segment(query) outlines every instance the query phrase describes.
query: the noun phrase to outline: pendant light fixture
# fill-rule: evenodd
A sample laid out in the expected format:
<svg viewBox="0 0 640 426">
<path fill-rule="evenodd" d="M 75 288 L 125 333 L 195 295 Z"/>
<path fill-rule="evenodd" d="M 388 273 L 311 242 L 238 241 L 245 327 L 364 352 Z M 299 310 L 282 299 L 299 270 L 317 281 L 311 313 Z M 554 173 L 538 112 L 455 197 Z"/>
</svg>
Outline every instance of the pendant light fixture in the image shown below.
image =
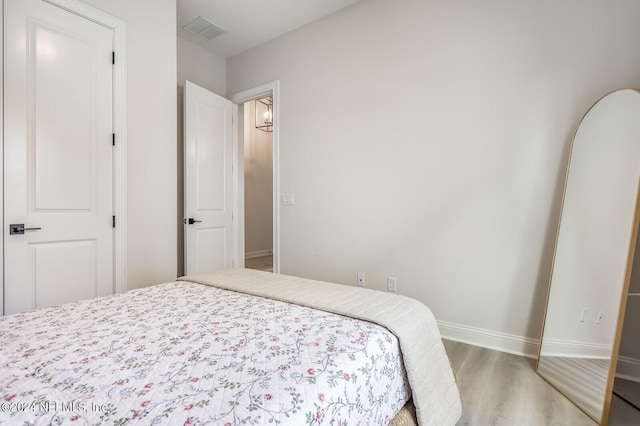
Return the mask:
<svg viewBox="0 0 640 426">
<path fill-rule="evenodd" d="M 255 100 L 255 128 L 267 132 L 273 132 L 273 98 L 270 96 L 266 96 L 268 97 L 260 98 Z"/>
</svg>

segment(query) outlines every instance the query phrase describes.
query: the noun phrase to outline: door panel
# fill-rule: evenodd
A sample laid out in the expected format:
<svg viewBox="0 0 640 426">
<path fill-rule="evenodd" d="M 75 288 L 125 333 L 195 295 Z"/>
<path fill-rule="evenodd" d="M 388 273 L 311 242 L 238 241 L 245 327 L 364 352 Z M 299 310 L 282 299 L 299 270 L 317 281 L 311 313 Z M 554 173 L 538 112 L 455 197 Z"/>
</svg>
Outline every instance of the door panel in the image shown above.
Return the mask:
<svg viewBox="0 0 640 426">
<path fill-rule="evenodd" d="M 232 211 L 232 102 L 187 81 L 185 87 L 184 128 L 185 160 L 185 274 L 205 273 L 233 266 Z M 189 217 L 198 222 L 188 223 Z"/>
<path fill-rule="evenodd" d="M 225 109 L 218 108 L 202 100 L 197 100 L 196 105 L 196 112 L 197 118 L 194 122 L 197 136 L 195 140 L 196 145 L 197 177 L 197 183 L 214 182 L 221 177 L 225 180 L 225 160 L 224 127 L 219 125 L 225 121 Z M 225 185 L 215 185 L 199 184 L 197 188 L 197 210 L 202 211 L 225 211 Z"/>
<path fill-rule="evenodd" d="M 5 83 L 5 126 L 4 130 L 5 150 L 4 224 L 5 314 L 54 305 L 69 301 L 110 294 L 114 291 L 113 271 L 112 186 L 113 174 L 111 137 L 112 133 L 112 69 L 113 31 L 107 28 L 40 0 L 5 0 Z M 9 224 L 22 223 L 27 227 L 42 228 L 20 235 L 9 235 Z"/>
<path fill-rule="evenodd" d="M 31 116 L 28 124 L 30 132 L 35 132 L 35 137 L 30 139 L 32 156 L 30 167 L 34 174 L 32 181 L 35 187 L 31 192 L 35 199 L 34 210 L 91 210 L 94 205 L 92 195 L 95 179 L 93 175 L 95 154 L 92 150 L 92 144 L 85 143 L 92 140 L 91 77 L 91 63 L 92 45 L 85 39 L 80 38 L 75 34 L 62 32 L 43 23 L 32 22 L 29 29 L 36 48 L 30 69 L 34 74 L 28 84 L 34 90 L 35 114 Z M 74 63 L 75 67 L 60 67 L 60 61 Z M 60 99 L 65 99 L 64 109 L 60 105 Z M 60 123 L 74 123 L 69 126 L 60 126 Z"/>
<path fill-rule="evenodd" d="M 226 243 L 227 237 L 225 227 L 218 228 L 198 229 L 195 232 L 197 240 L 197 270 L 200 272 L 206 272 L 224 269 L 227 264 L 227 258 L 229 254 L 225 252 Z"/>
<path fill-rule="evenodd" d="M 30 245 L 30 260 L 34 266 L 35 276 L 33 293 L 35 302 L 35 309 L 69 302 L 81 299 L 96 297 L 99 292 L 97 286 L 97 275 L 93 272 L 97 270 L 96 260 L 97 244 L 96 240 L 79 241 L 54 242 Z M 86 265 L 78 269 L 77 264 Z M 73 274 L 69 274 L 68 271 L 77 271 Z"/>
</svg>

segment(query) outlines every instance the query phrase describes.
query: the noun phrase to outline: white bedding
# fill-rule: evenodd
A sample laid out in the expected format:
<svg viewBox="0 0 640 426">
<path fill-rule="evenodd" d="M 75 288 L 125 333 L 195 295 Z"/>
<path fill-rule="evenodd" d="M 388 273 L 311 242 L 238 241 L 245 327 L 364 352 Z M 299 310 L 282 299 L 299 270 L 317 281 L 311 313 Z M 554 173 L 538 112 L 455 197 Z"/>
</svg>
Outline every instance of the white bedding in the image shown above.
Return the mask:
<svg viewBox="0 0 640 426">
<path fill-rule="evenodd" d="M 388 423 L 410 396 L 397 339 L 387 330 L 375 324 L 301 306 L 189 282 L 163 284 L 122 294 L 18 314 L 0 318 L 0 424 L 59 424 L 80 425 L 117 424 L 239 425 L 244 424 L 329 425 L 382 425 Z"/>
<path fill-rule="evenodd" d="M 403 358 L 413 396 L 418 422 L 421 426 L 430 425 L 455 425 L 461 414 L 461 402 L 451 367 L 443 345 L 435 319 L 428 308 L 416 300 L 398 295 L 283 275 L 249 270 L 239 270 L 235 269 L 197 277 L 185 277 L 185 279 L 238 291 L 277 299 L 361 319 L 382 325 L 399 338 Z"/>
<path fill-rule="evenodd" d="M 461 413 L 459 396 L 435 321 L 427 308 L 415 300 L 391 294 L 249 270 L 232 270 L 119 294 L 0 318 L 0 425 L 27 424 L 202 424 L 227 426 L 239 424 L 334 425 L 386 425 L 413 393 L 419 425 L 454 425 Z"/>
</svg>

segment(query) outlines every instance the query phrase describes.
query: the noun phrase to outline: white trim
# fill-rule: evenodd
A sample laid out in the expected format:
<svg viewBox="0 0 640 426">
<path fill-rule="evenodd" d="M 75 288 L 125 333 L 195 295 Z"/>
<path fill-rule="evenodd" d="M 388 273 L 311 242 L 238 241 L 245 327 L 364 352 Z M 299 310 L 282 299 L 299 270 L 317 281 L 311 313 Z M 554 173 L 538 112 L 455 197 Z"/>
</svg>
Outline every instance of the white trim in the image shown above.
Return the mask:
<svg viewBox="0 0 640 426">
<path fill-rule="evenodd" d="M 77 0 L 41 0 L 43 1 L 68 11 L 79 16 L 80 16 L 111 29 L 125 25 L 124 22 L 95 8 Z"/>
<path fill-rule="evenodd" d="M 4 32 L 4 0 L 1 3 L 2 8 L 0 11 L 0 194 L 3 194 L 0 198 L 0 218 L 2 229 L 2 240 L 0 244 L 0 316 L 4 316 L 4 234 L 4 180 L 4 160 L 3 156 L 4 150 L 4 70 L 4 54 L 3 50 L 4 42 L 3 36 Z"/>
<path fill-rule="evenodd" d="M 114 214 L 116 218 L 114 249 L 114 264 L 115 292 L 120 292 L 128 290 L 127 279 L 127 186 L 127 115 L 126 102 L 127 98 L 126 67 L 127 52 L 126 47 L 126 23 L 118 19 L 112 28 L 114 32 L 114 46 L 115 58 L 113 88 L 114 99 L 113 104 L 113 126 L 116 137 L 116 144 L 114 148 Z"/>
<path fill-rule="evenodd" d="M 241 104 L 259 97 L 271 94 L 273 98 L 273 119 L 274 123 L 273 130 L 273 213 L 273 273 L 280 273 L 280 183 L 279 163 L 280 109 L 280 82 L 277 80 L 233 94 L 228 98 L 235 104 Z M 240 172 L 244 173 L 244 157 L 243 148 L 239 142 L 239 130 L 242 123 L 237 114 L 237 109 L 233 109 L 236 115 L 234 122 L 234 159 L 236 166 L 234 170 L 234 185 L 238 185 L 234 191 L 234 217 L 240 218 L 234 224 L 234 236 L 237 240 L 235 256 L 237 265 L 244 264 L 244 244 L 242 244 L 242 253 L 240 242 L 244 242 L 244 216 L 240 214 L 244 209 L 244 189 L 243 177 Z"/>
<path fill-rule="evenodd" d="M 586 342 L 563 340 L 547 339 L 545 338 L 543 355 L 557 357 L 583 358 L 602 359 L 610 359 L 612 352 L 612 346 L 608 345 L 587 343 Z"/>
<path fill-rule="evenodd" d="M 479 328 L 456 324 L 444 321 L 437 321 L 442 338 L 455 341 L 522 356 L 529 358 L 537 358 L 539 342 L 539 340 Z"/>
<path fill-rule="evenodd" d="M 640 359 L 633 358 L 621 356 L 618 356 L 618 360 L 616 372 L 616 377 L 623 379 L 632 381 L 640 383 Z"/>
<path fill-rule="evenodd" d="M 244 114 L 239 114 L 240 106 L 234 103 L 232 106 L 232 154 L 233 170 L 232 174 L 233 196 L 233 218 L 232 223 L 233 247 L 233 264 L 235 268 L 244 268 L 245 266 L 244 215 L 244 145 L 239 143 L 239 130 L 243 128 L 244 124 Z"/>
<path fill-rule="evenodd" d="M 455 341 L 534 359 L 538 358 L 539 339 L 528 338 L 489 330 L 442 321 L 436 321 L 443 339 Z M 640 359 L 619 356 L 618 360 L 616 376 L 625 379 L 640 382 Z M 578 349 L 589 349 L 596 352 L 596 357 L 610 357 L 611 347 L 608 354 L 603 353 L 606 348 L 602 345 L 588 345 L 581 342 Z M 577 347 L 575 342 L 564 342 L 564 349 Z"/>
<path fill-rule="evenodd" d="M 116 63 L 113 68 L 113 131 L 116 135 L 116 142 L 113 159 L 114 163 L 113 192 L 113 213 L 116 217 L 116 227 L 114 231 L 114 292 L 121 292 L 127 289 L 127 272 L 126 263 L 127 255 L 126 232 L 127 225 L 126 208 L 126 144 L 127 140 L 126 109 L 126 23 L 121 20 L 76 0 L 43 0 L 45 2 L 68 11 L 112 30 L 114 35 L 113 40 L 113 49 L 116 54 Z M 4 289 L 4 256 L 0 247 L 0 266 L 3 272 L 1 282 Z M 3 44 L 3 16 L 0 26 L 0 52 L 4 58 L 1 48 Z M 2 179 L 4 162 L 0 153 L 0 184 L 5 187 Z M 3 297 L 0 293 L 0 314 L 3 314 Z M 4 82 L 3 67 L 0 71 L 1 88 Z M 0 217 L 4 225 L 4 210 L 3 205 Z M 0 140 L 4 145 L 4 126 Z M 3 117 L 3 112 L 0 106 L 0 112 Z M 3 100 L 3 92 L 0 92 Z"/>
</svg>

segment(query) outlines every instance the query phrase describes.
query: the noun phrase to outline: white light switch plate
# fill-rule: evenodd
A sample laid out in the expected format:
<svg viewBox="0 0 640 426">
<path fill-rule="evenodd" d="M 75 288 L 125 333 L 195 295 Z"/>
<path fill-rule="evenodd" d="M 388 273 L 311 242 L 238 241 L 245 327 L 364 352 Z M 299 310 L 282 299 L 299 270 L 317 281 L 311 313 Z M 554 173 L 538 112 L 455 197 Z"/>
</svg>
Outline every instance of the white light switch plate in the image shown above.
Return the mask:
<svg viewBox="0 0 640 426">
<path fill-rule="evenodd" d="M 395 277 L 387 277 L 387 290 L 390 292 L 394 292 L 394 294 L 397 290 L 397 281 Z"/>
</svg>

